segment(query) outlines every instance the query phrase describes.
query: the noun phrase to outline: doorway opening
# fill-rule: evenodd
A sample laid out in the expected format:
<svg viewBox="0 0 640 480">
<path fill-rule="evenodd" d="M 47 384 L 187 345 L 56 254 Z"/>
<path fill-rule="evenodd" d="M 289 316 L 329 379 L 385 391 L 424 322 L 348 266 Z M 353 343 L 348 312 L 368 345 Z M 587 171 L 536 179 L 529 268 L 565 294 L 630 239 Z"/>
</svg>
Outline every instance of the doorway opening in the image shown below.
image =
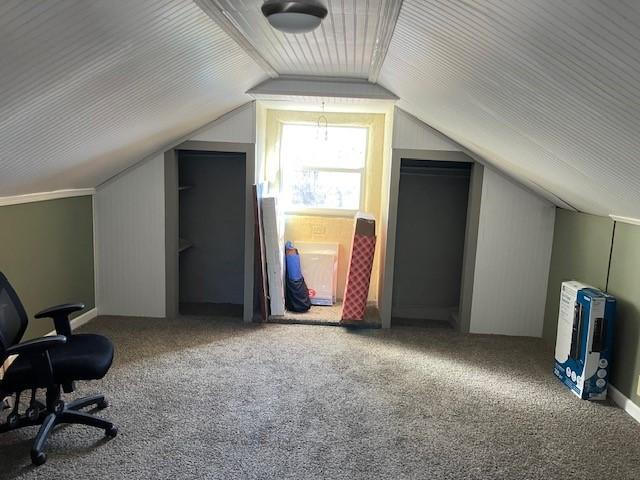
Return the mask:
<svg viewBox="0 0 640 480">
<path fill-rule="evenodd" d="M 469 191 L 472 163 L 463 162 L 418 160 L 402 158 L 400 168 L 392 304 L 392 325 L 430 325 L 451 326 L 458 323 L 461 297 L 461 289 Z"/>
<path fill-rule="evenodd" d="M 235 317 L 243 317 L 245 273 L 245 199 L 246 157 L 244 153 L 234 152 L 179 150 L 177 154 L 178 188 L 178 312 L 183 315 L 197 315 Z"/>
</svg>

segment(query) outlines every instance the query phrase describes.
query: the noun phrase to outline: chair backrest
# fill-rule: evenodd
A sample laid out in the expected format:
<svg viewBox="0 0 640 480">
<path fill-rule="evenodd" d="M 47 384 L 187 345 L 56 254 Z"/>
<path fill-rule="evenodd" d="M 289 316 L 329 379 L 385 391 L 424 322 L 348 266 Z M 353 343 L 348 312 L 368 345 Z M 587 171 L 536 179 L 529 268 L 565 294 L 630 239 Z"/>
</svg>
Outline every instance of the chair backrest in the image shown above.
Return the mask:
<svg viewBox="0 0 640 480">
<path fill-rule="evenodd" d="M 0 271 L 0 362 L 2 362 L 7 358 L 5 353 L 7 348 L 18 343 L 21 339 L 27 327 L 28 319 L 26 312 L 16 293 L 3 273 Z"/>
</svg>

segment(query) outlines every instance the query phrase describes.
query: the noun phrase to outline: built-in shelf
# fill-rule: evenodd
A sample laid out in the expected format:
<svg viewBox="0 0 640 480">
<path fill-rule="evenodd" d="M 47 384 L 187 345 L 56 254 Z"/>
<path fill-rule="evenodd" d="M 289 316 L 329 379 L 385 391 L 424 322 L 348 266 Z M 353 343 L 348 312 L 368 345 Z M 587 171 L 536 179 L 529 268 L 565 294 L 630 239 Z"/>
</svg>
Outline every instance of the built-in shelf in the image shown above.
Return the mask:
<svg viewBox="0 0 640 480">
<path fill-rule="evenodd" d="M 192 243 L 185 239 L 181 238 L 179 238 L 179 243 L 178 252 L 180 253 L 192 247 L 193 245 Z"/>
<path fill-rule="evenodd" d="M 182 185 L 184 186 L 179 186 L 178 189 L 180 191 L 191 189 L 193 187 L 190 185 Z"/>
</svg>

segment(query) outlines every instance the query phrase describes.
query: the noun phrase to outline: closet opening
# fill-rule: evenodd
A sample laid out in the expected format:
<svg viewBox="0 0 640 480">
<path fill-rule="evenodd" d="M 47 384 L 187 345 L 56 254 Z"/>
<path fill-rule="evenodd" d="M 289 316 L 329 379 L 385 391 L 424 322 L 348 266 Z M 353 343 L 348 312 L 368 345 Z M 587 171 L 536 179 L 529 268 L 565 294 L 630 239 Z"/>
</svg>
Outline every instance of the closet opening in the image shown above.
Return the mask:
<svg viewBox="0 0 640 480">
<path fill-rule="evenodd" d="M 461 299 L 461 288 L 469 196 L 469 191 L 472 163 L 451 161 L 418 160 L 402 158 L 400 168 L 391 316 L 393 325 L 420 324 L 451 326 L 458 324 Z"/>
<path fill-rule="evenodd" d="M 245 221 L 246 199 L 245 190 L 246 168 L 246 153 L 236 152 L 177 150 L 178 199 L 178 312 L 183 315 L 197 315 L 235 317 L 242 317 L 245 285 Z"/>
</svg>

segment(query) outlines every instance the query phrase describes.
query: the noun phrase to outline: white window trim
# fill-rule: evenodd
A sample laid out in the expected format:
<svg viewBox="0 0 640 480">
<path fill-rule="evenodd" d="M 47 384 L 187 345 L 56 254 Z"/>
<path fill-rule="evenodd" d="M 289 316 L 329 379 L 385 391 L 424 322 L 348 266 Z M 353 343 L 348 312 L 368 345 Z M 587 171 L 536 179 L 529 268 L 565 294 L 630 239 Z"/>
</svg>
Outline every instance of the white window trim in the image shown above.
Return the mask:
<svg viewBox="0 0 640 480">
<path fill-rule="evenodd" d="M 352 218 L 357 212 L 365 210 L 366 198 L 366 177 L 369 161 L 369 145 L 371 130 L 370 125 L 328 123 L 327 127 L 363 128 L 366 132 L 364 163 L 363 167 L 359 168 L 342 168 L 320 167 L 307 168 L 309 170 L 318 171 L 356 173 L 360 173 L 360 196 L 358 209 L 345 209 L 285 206 L 284 211 L 284 215 L 296 215 L 342 217 Z M 298 122 L 294 121 L 281 121 L 278 131 L 278 160 L 280 181 L 279 182 L 279 193 L 283 194 L 285 171 L 282 160 L 282 139 L 283 127 L 286 125 L 297 125 L 314 126 L 315 124 L 302 121 Z"/>
</svg>

